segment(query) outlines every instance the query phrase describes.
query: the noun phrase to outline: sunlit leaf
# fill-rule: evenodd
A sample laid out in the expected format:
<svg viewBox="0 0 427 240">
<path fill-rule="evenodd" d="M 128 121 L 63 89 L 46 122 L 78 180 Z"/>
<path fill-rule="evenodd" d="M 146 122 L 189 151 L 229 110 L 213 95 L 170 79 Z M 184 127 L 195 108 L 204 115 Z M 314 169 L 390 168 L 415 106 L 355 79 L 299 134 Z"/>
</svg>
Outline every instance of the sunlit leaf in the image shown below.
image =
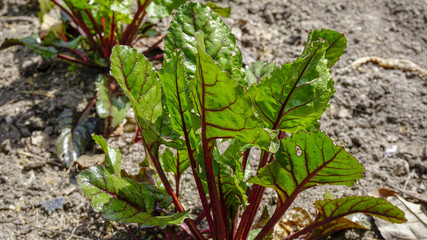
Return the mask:
<svg viewBox="0 0 427 240">
<path fill-rule="evenodd" d="M 116 45 L 113 49 L 111 57 L 111 75 L 116 79 L 120 86 L 131 102 L 139 125 L 143 128 L 149 128 L 150 123 L 154 123 L 158 117 L 162 115 L 161 92 L 161 85 L 156 72 L 149 60 L 144 57 L 144 55 L 131 47 Z"/>
<path fill-rule="evenodd" d="M 170 59 L 166 60 L 162 68 L 159 72 L 159 76 L 161 80 L 166 100 L 166 106 L 170 114 L 171 124 L 172 128 L 179 133 L 186 139 L 187 137 L 192 151 L 197 147 L 197 140 L 195 134 L 195 130 L 193 127 L 192 119 L 190 111 L 190 100 L 188 96 L 188 81 L 184 73 L 183 58 L 183 53 L 179 50 L 171 52 Z"/>
<path fill-rule="evenodd" d="M 84 153 L 87 145 L 91 139 L 91 134 L 94 128 L 95 128 L 95 124 L 92 120 L 88 120 L 86 115 L 78 121 L 75 121 L 75 117 L 73 113 L 70 109 L 65 109 L 59 117 L 59 124 L 61 128 L 61 133 L 57 140 L 56 147 L 58 158 L 68 167 L 72 165 L 80 155 Z"/>
<path fill-rule="evenodd" d="M 121 151 L 112 147 L 108 146 L 107 142 L 102 136 L 98 135 L 93 135 L 93 138 L 96 143 L 101 146 L 105 154 L 105 162 L 106 170 L 110 172 L 109 173 L 117 175 L 119 177 L 121 177 L 121 155 L 122 155 Z"/>
<path fill-rule="evenodd" d="M 326 51 L 325 58 L 329 60 L 328 67 L 330 68 L 338 61 L 340 56 L 344 54 L 344 50 L 347 48 L 347 43 L 346 39 L 343 34 L 332 30 L 326 29 L 318 30 L 313 31 L 309 34 L 306 46 L 303 52 L 303 56 L 310 54 L 307 52 L 308 48 L 312 42 L 317 41 L 321 39 L 327 41 L 329 46 Z"/>
<path fill-rule="evenodd" d="M 303 132 L 299 132 L 289 137 L 282 140 L 274 162 L 261 169 L 257 175 L 248 181 L 263 186 L 273 188 L 278 194 L 280 203 L 284 203 L 288 199 L 304 190 L 317 185 L 330 184 L 352 186 L 357 180 L 362 178 L 363 167 L 353 156 L 345 151 L 343 147 L 335 145 L 331 139 L 322 132 L 318 131 L 309 133 Z"/>
<path fill-rule="evenodd" d="M 336 199 L 319 200 L 314 203 L 319 213 L 317 219 L 313 224 L 321 225 L 314 233 L 313 238 L 317 238 L 328 235 L 336 231 L 348 228 L 364 228 L 364 227 L 343 217 L 348 216 L 348 215 L 361 212 L 368 215 L 374 216 L 393 223 L 401 223 L 406 222 L 405 213 L 383 198 L 379 198 L 358 196 L 352 196 Z"/>
<path fill-rule="evenodd" d="M 214 61 L 219 64 L 224 71 L 232 74 L 234 78 L 239 79 L 244 78 L 241 70 L 242 64 L 242 58 L 240 50 L 236 45 L 236 40 L 229 27 L 219 18 L 217 14 L 211 11 L 209 7 L 199 3 L 188 3 L 178 10 L 172 22 L 167 35 L 164 40 L 165 44 L 165 58 L 169 59 L 174 49 L 181 49 L 184 53 L 185 59 L 184 64 L 186 73 L 192 77 L 196 71 L 196 63 L 198 56 L 198 52 L 196 44 L 196 33 L 203 32 L 205 46 L 204 51 L 211 56 Z"/>
<path fill-rule="evenodd" d="M 275 62 L 264 62 L 260 61 L 250 65 L 245 68 L 245 74 L 246 86 L 250 86 L 255 83 L 259 83 L 273 71 L 278 67 L 273 63 Z"/>
<path fill-rule="evenodd" d="M 188 0 L 153 0 L 147 8 L 147 15 L 151 17 L 158 18 L 162 18 L 167 16 L 171 14 L 173 10 L 177 9 L 178 8 Z"/>
<path fill-rule="evenodd" d="M 89 199 L 94 210 L 100 213 L 104 218 L 121 223 L 137 223 L 148 226 L 153 226 L 178 225 L 188 216 L 189 212 L 175 213 L 168 215 L 163 215 L 160 209 L 169 206 L 171 202 L 171 198 L 167 195 L 150 184 L 144 183 L 140 183 L 128 178 L 121 178 L 110 173 L 102 166 L 98 165 L 90 168 L 84 171 L 77 176 L 77 182 L 85 196 Z"/>
<path fill-rule="evenodd" d="M 328 66 L 329 62 L 325 56 L 328 52 L 330 46 L 327 41 L 320 40 L 313 42 L 309 42 L 306 48 L 303 58 L 299 58 L 292 63 L 287 63 L 276 69 L 265 79 L 259 84 L 254 84 L 249 88 L 248 92 L 252 99 L 257 112 L 264 121 L 266 126 L 271 129 L 279 129 L 290 133 L 294 133 L 300 130 L 316 130 L 319 126 L 318 120 L 328 105 L 330 98 L 335 91 L 333 87 L 333 83 Z"/>
<path fill-rule="evenodd" d="M 266 150 L 269 150 L 272 139 L 268 132 L 262 129 L 262 123 L 255 117 L 251 102 L 244 90 L 233 78 L 229 73 L 223 71 L 219 65 L 203 50 L 203 33 L 199 32 L 199 40 L 202 47 L 198 46 L 197 61 L 197 71 L 194 79 L 190 84 L 190 93 L 197 112 L 201 118 L 202 124 L 202 130 L 209 141 L 218 138 L 237 138 L 243 142 L 256 145 Z"/>
<path fill-rule="evenodd" d="M 112 117 L 111 127 L 115 127 L 119 125 L 123 120 L 125 118 L 128 111 L 131 105 L 127 97 L 123 96 L 117 96 L 112 93 L 109 87 L 109 83 L 107 77 L 100 75 L 95 83 L 96 85 L 96 89 L 98 93 L 96 105 L 96 109 L 99 117 L 103 118 Z"/>
<path fill-rule="evenodd" d="M 216 4 L 217 3 L 212 2 L 208 2 L 205 4 L 213 10 L 211 11 L 213 11 L 219 15 L 219 16 L 227 18 L 229 17 L 231 12 L 231 8 L 229 7 L 221 7 Z"/>
</svg>

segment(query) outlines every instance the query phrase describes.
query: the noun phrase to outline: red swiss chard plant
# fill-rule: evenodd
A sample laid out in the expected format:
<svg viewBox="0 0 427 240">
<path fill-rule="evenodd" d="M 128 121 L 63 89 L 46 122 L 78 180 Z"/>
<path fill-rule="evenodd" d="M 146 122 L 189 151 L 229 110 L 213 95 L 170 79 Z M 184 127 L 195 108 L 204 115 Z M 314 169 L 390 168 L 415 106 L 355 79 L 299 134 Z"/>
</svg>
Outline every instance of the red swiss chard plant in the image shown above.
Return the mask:
<svg viewBox="0 0 427 240">
<path fill-rule="evenodd" d="M 334 92 L 331 68 L 344 52 L 346 40 L 343 34 L 325 29 L 311 32 L 300 58 L 280 66 L 262 62 L 243 68 L 241 53 L 230 30 L 216 14 L 203 4 L 190 3 L 181 7 L 176 14 L 166 37 L 163 68 L 157 72 L 146 57 L 131 47 L 118 45 L 112 50 L 110 73 L 117 81 L 130 101 L 138 124 L 147 156 L 156 175 L 142 169 L 138 175 L 132 176 L 121 169 L 121 155 L 119 150 L 109 147 L 103 137 L 93 137 L 106 153 L 105 165 L 94 166 L 80 173 L 77 177 L 78 185 L 95 210 L 107 219 L 124 224 L 135 223 L 142 227 L 157 228 L 163 233 L 166 239 L 211 239 L 220 240 L 269 239 L 274 227 L 286 212 L 299 194 L 316 186 L 326 184 L 352 186 L 357 180 L 362 178 L 363 166 L 341 146 L 337 145 L 319 129 L 319 120 Z M 325 193 L 324 199 L 314 202 L 318 214 L 308 226 L 290 235 L 285 239 L 316 239 L 343 228 L 363 228 L 358 224 L 344 217 L 359 212 L 381 218 L 394 223 L 401 223 L 405 221 L 404 213 L 384 199 L 362 196 L 350 196 L 336 199 Z M 190 210 L 181 205 L 180 180 L 185 172 L 193 176 L 202 211 L 196 218 L 189 217 Z M 266 188 L 273 188 L 277 194 L 277 205 L 275 211 L 261 221 L 255 221 Z M 262 149 L 259 159 L 248 159 L 249 153 L 255 148 Z M 251 175 L 250 166 L 257 167 L 256 173 Z M 219 149 L 219 143 L 229 145 L 226 149 Z"/>
<path fill-rule="evenodd" d="M 97 116 L 105 120 L 104 134 L 107 136 L 110 128 L 114 128 L 121 123 L 130 107 L 129 102 L 108 73 L 112 48 L 117 44 L 132 46 L 139 38 L 152 36 L 157 33 L 150 27 L 154 25 L 147 20 L 151 18 L 160 18 L 170 15 L 173 10 L 177 8 L 187 0 L 166 1 L 162 0 L 134 0 L 130 1 L 96 0 L 40 0 L 40 14 L 42 22 L 40 34 L 19 38 L 8 38 L 0 45 L 0 50 L 17 45 L 23 45 L 45 58 L 59 58 L 71 63 L 95 69 L 101 73 L 94 81 L 96 86 L 94 97 L 88 104 L 82 113 L 76 114 L 67 108 L 59 117 L 61 132 L 56 144 L 58 158 L 67 166 L 71 166 L 80 154 L 84 153 L 95 127 L 96 118 L 88 119 L 92 108 L 96 106 Z M 162 40 L 162 37 L 143 53 L 153 59 L 162 59 L 163 53 L 156 54 L 152 52 Z"/>
</svg>

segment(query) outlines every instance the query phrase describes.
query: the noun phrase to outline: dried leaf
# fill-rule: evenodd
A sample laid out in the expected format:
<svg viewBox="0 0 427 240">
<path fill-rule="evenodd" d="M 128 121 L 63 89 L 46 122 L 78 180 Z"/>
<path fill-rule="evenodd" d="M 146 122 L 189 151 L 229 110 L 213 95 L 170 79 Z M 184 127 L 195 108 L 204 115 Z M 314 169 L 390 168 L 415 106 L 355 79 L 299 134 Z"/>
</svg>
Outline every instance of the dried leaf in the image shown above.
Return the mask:
<svg viewBox="0 0 427 240">
<path fill-rule="evenodd" d="M 273 232 L 273 240 L 283 239 L 292 234 L 305 228 L 311 224 L 313 220 L 313 217 L 306 210 L 302 208 L 297 207 L 287 211 L 280 221 L 275 226 Z"/>
<path fill-rule="evenodd" d="M 405 212 L 405 217 L 409 220 L 405 223 L 401 224 L 397 228 L 395 225 L 380 219 L 375 219 L 375 222 L 383 237 L 387 240 L 397 240 L 420 239 L 427 239 L 426 232 L 427 234 L 427 216 L 423 210 L 421 204 L 415 204 L 407 201 L 397 194 L 391 190 L 386 188 L 382 188 L 375 191 L 376 192 L 371 192 L 371 195 L 378 196 L 385 198 Z"/>
</svg>

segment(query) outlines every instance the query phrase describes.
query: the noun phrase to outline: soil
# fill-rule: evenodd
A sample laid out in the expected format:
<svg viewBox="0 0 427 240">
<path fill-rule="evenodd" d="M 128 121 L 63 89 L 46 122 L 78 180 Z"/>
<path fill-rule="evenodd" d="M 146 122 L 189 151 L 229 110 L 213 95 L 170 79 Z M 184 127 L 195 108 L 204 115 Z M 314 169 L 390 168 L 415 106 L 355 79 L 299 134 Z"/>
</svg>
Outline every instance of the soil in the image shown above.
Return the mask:
<svg viewBox="0 0 427 240">
<path fill-rule="evenodd" d="M 365 195 L 372 190 L 386 186 L 415 191 L 426 196 L 427 178 L 427 130 L 427 78 L 415 72 L 406 72 L 401 69 L 386 69 L 373 63 L 352 67 L 352 62 L 360 57 L 373 56 L 388 58 L 403 58 L 413 62 L 423 69 L 427 69 L 427 4 L 425 0 L 361 0 L 357 1 L 343 0 L 273 0 L 257 1 L 241 0 L 237 1 L 223 1 L 219 3 L 232 8 L 232 15 L 224 21 L 232 28 L 244 55 L 245 63 L 266 60 L 281 64 L 295 59 L 302 52 L 307 34 L 313 29 L 329 28 L 344 33 L 348 41 L 347 52 L 333 68 L 336 92 L 330 103 L 330 107 L 321 119 L 321 127 L 330 137 L 346 147 L 366 168 L 365 178 L 350 188 L 330 187 L 317 188 L 304 192 L 294 205 L 312 209 L 312 202 L 320 198 L 326 189 L 337 196 Z M 0 239 L 130 239 L 123 226 L 106 221 L 91 209 L 88 202 L 70 181 L 70 171 L 60 165 L 55 152 L 55 141 L 60 131 L 57 118 L 66 107 L 81 112 L 93 95 L 95 73 L 82 69 L 70 72 L 67 64 L 58 60 L 43 59 L 24 47 L 13 47 L 0 52 Z M 0 2 L 0 43 L 7 37 L 19 37 L 37 33 L 39 26 L 37 0 L 6 0 Z M 124 134 L 108 140 L 124 152 L 125 167 L 130 169 L 143 159 L 142 148 L 139 144 L 130 144 L 132 134 Z M 344 231 L 329 238 L 333 239 L 383 239 L 375 227 L 369 231 Z M 184 188 L 183 193 L 185 207 L 196 205 L 191 199 L 194 188 Z M 148 235 L 131 224 L 130 228 L 142 240 Z M 271 191 L 266 198 L 268 204 L 275 206 L 275 194 Z"/>
</svg>

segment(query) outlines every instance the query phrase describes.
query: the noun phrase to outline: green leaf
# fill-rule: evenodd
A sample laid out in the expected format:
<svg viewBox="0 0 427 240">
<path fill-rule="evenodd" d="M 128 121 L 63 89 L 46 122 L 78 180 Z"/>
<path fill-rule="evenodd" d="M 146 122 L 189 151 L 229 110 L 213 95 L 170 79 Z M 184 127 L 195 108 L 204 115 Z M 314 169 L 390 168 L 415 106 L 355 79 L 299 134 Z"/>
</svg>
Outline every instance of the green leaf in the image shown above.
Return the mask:
<svg viewBox="0 0 427 240">
<path fill-rule="evenodd" d="M 140 53 L 137 50 L 127 46 L 116 45 L 113 49 L 111 56 L 111 66 L 110 73 L 117 81 L 122 89 L 129 99 L 133 107 L 137 121 L 141 128 L 150 128 L 150 122 L 153 124 L 162 113 L 161 94 L 162 96 L 161 85 L 155 70 L 147 58 L 146 58 Z"/>
<path fill-rule="evenodd" d="M 250 86 L 255 83 L 259 83 L 265 78 L 272 72 L 276 69 L 277 69 L 277 66 L 273 63 L 275 62 L 265 62 L 261 61 L 250 65 L 245 68 L 245 75 L 246 81 L 245 86 Z"/>
<path fill-rule="evenodd" d="M 323 41 L 318 41 L 312 43 L 308 48 L 308 54 L 303 58 L 299 58 L 292 63 L 288 63 L 275 70 L 263 81 L 259 84 L 254 84 L 249 88 L 248 92 L 252 99 L 257 112 L 264 121 L 266 127 L 275 130 L 279 129 L 290 133 L 294 133 L 300 130 L 316 130 L 319 126 L 318 120 L 328 105 L 330 98 L 335 91 L 333 87 L 333 83 L 328 66 L 328 62 L 325 58 L 325 53 L 328 48 L 328 44 Z"/>
<path fill-rule="evenodd" d="M 229 7 L 221 7 L 219 6 L 215 3 L 211 2 L 207 2 L 206 5 L 212 9 L 212 11 L 213 11 L 219 15 L 219 16 L 227 18 L 229 17 L 231 12 L 231 8 Z"/>
<path fill-rule="evenodd" d="M 101 214 L 104 218 L 121 223 L 137 223 L 148 226 L 155 226 L 162 227 L 168 225 L 178 225 L 188 216 L 189 212 L 175 213 L 162 216 L 160 208 L 164 208 L 170 205 L 172 198 L 156 188 L 152 185 L 145 183 L 140 183 L 128 178 L 121 178 L 109 172 L 102 166 L 98 165 L 90 168 L 84 171 L 77 176 L 77 182 L 83 193 L 90 201 L 93 209 Z"/>
<path fill-rule="evenodd" d="M 182 175 L 185 170 L 190 166 L 190 162 L 187 150 L 179 150 L 175 156 L 174 155 L 171 150 L 167 148 L 162 156 L 161 161 L 162 167 L 165 172 L 171 172 L 178 176 Z"/>
<path fill-rule="evenodd" d="M 396 207 L 386 200 L 382 198 L 377 198 L 366 196 L 351 196 L 342 198 L 330 200 L 329 199 L 316 201 L 314 204 L 319 211 L 319 216 L 318 221 L 323 221 L 332 218 L 337 218 L 355 213 L 362 212 L 362 213 L 381 218 L 392 223 L 402 223 L 406 221 L 405 215 L 403 211 Z"/>
<path fill-rule="evenodd" d="M 96 105 L 96 109 L 99 117 L 103 118 L 112 117 L 111 127 L 115 128 L 117 126 L 122 122 L 126 115 L 131 105 L 127 97 L 123 96 L 116 96 L 110 91 L 108 79 L 104 75 L 100 74 L 96 82 L 95 81 L 96 86 L 96 90 L 98 93 Z"/>
<path fill-rule="evenodd" d="M 146 10 L 149 17 L 158 18 L 163 18 L 170 15 L 172 11 L 178 8 L 188 0 L 153 0 L 149 5 Z"/>
<path fill-rule="evenodd" d="M 95 127 L 95 123 L 91 120 L 87 120 L 87 116 L 83 116 L 80 121 L 76 122 L 73 112 L 69 109 L 65 109 L 59 117 L 59 124 L 61 129 L 61 133 L 57 140 L 56 147 L 58 159 L 62 162 L 68 167 L 72 166 L 75 161 L 80 155 L 84 153 L 87 145 L 91 139 L 91 134 Z"/>
<path fill-rule="evenodd" d="M 119 177 L 121 177 L 121 155 L 122 155 L 121 151 L 112 147 L 108 146 L 107 142 L 102 136 L 93 134 L 92 137 L 97 144 L 100 145 L 103 150 L 105 154 L 105 163 L 106 169 L 109 173 L 117 175 Z"/>
<path fill-rule="evenodd" d="M 242 156 L 241 152 L 247 149 L 250 145 L 241 142 L 237 139 L 232 139 L 227 149 L 221 155 L 217 146 L 215 147 L 213 153 L 213 166 L 215 174 L 220 176 L 221 186 L 223 197 L 226 204 L 227 212 L 231 220 L 230 224 L 233 222 L 239 208 L 246 206 L 247 197 L 246 193 L 247 185 L 243 180 L 244 176 L 241 168 Z M 205 180 L 205 172 L 202 172 L 202 179 Z M 204 170 L 204 166 L 201 162 L 202 171 Z M 219 187 L 218 178 L 217 183 Z"/>
<path fill-rule="evenodd" d="M 344 50 L 346 49 L 347 43 L 346 39 L 343 34 L 332 30 L 326 29 L 318 30 L 313 31 L 309 34 L 306 46 L 303 52 L 303 56 L 308 55 L 307 47 L 311 45 L 315 41 L 322 40 L 320 39 L 328 41 L 329 46 L 326 51 L 325 58 L 329 60 L 328 67 L 330 68 L 338 61 L 340 56 L 344 54 Z"/>
<path fill-rule="evenodd" d="M 190 110 L 190 101 L 188 95 L 188 81 L 184 73 L 183 58 L 183 52 L 179 50 L 176 50 L 171 53 L 170 58 L 171 59 L 165 60 L 163 67 L 159 72 L 159 76 L 161 80 L 165 96 L 167 108 L 170 114 L 172 128 L 177 132 L 181 134 L 184 138 L 188 138 L 192 150 L 196 149 L 198 143 L 193 126 Z"/>
<path fill-rule="evenodd" d="M 362 179 L 363 166 L 350 154 L 345 151 L 343 147 L 335 145 L 333 141 L 322 132 L 318 131 L 309 133 L 303 132 L 299 132 L 289 137 L 282 140 L 278 151 L 275 155 L 275 161 L 265 166 L 256 176 L 248 181 L 262 186 L 273 188 L 277 192 L 280 203 L 284 203 L 288 199 L 298 194 L 302 191 L 317 185 L 322 185 L 327 184 L 353 186 L 357 179 Z"/>
<path fill-rule="evenodd" d="M 205 134 L 208 141 L 218 138 L 237 138 L 246 143 L 254 144 L 268 151 L 273 138 L 269 133 L 262 128 L 262 123 L 255 117 L 251 102 L 241 86 L 237 84 L 233 78 L 229 73 L 222 71 L 221 67 L 198 45 L 197 62 L 197 69 L 195 78 L 190 84 L 190 93 L 197 112 L 202 120 L 202 132 L 205 125 Z M 200 36 L 199 40 L 203 38 L 203 32 L 199 32 Z M 204 45 L 202 41 L 198 44 Z"/>
<path fill-rule="evenodd" d="M 21 45 L 23 45 L 31 50 L 35 53 L 40 55 L 45 58 L 56 58 L 58 54 L 57 50 L 53 47 L 49 46 L 43 46 L 38 43 L 36 34 L 28 37 L 20 38 L 6 38 L 2 44 L 0 46 L 0 50 L 2 50 L 8 48 L 12 46 Z"/>
<path fill-rule="evenodd" d="M 200 31 L 204 33 L 205 50 L 208 55 L 212 56 L 213 60 L 220 65 L 223 70 L 231 74 L 237 79 L 243 79 L 242 66 L 242 58 L 240 50 L 237 46 L 235 38 L 230 29 L 218 16 L 217 14 L 211 11 L 209 7 L 199 3 L 188 3 L 178 10 L 172 22 L 167 35 L 164 40 L 165 46 L 165 58 L 170 59 L 174 49 L 180 49 L 184 52 L 185 60 L 184 64 L 186 73 L 191 77 L 195 76 L 197 58 L 196 33 Z"/>
<path fill-rule="evenodd" d="M 356 213 L 362 213 L 380 218 L 393 223 L 402 223 L 407 221 L 404 212 L 399 209 L 386 200 L 382 198 L 355 196 L 351 196 L 338 199 L 333 199 L 319 200 L 314 203 L 319 213 L 317 219 L 313 224 L 317 224 L 321 226 L 315 230 L 312 237 L 319 237 L 328 235 L 336 231 L 348 228 L 365 228 L 359 224 L 344 218 L 345 216 Z"/>
<path fill-rule="evenodd" d="M 335 232 L 345 229 L 353 228 L 360 229 L 366 229 L 365 227 L 344 217 L 343 217 L 332 221 L 326 224 L 319 227 L 311 234 L 309 239 L 319 239 L 323 237 L 327 236 Z"/>
<path fill-rule="evenodd" d="M 45 37 L 42 42 L 42 45 L 47 46 L 52 46 L 58 49 L 64 48 L 69 49 L 77 49 L 81 43 L 84 38 L 80 35 L 70 41 L 66 42 L 58 38 L 55 31 L 50 31 Z"/>
</svg>

